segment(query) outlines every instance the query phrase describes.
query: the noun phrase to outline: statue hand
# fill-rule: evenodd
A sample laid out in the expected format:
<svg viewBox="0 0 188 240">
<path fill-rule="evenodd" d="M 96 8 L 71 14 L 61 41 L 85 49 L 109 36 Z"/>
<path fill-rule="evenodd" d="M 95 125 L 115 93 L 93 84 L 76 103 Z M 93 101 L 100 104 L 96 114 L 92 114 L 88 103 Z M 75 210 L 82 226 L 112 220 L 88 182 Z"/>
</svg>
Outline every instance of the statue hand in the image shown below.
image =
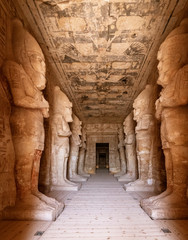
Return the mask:
<svg viewBox="0 0 188 240">
<path fill-rule="evenodd" d="M 163 108 L 161 103 L 160 98 L 158 99 L 157 100 L 155 104 L 156 110 L 155 117 L 159 120 L 160 120 Z"/>
</svg>

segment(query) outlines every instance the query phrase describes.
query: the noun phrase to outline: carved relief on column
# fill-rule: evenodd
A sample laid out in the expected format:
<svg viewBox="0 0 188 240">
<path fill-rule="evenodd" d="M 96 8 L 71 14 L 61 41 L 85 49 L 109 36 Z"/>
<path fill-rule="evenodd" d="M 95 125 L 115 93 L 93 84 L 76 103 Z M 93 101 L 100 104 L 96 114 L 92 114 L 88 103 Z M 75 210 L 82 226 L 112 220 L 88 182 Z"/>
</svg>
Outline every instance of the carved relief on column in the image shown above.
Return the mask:
<svg viewBox="0 0 188 240">
<path fill-rule="evenodd" d="M 15 168 L 16 174 L 17 197 L 15 207 L 11 208 L 6 208 L 3 213 L 4 218 L 13 219 L 21 219 L 52 220 L 56 218 L 63 208 L 63 204 L 61 204 L 54 199 L 48 197 L 38 191 L 38 177 L 39 173 L 40 159 L 44 146 L 44 139 L 43 118 L 48 117 L 49 103 L 45 100 L 41 90 L 45 88 L 46 81 L 45 74 L 45 65 L 44 56 L 39 45 L 36 41 L 23 26 L 21 22 L 17 19 L 13 20 L 12 33 L 12 45 L 13 53 L 12 58 L 4 62 L 2 69 L 10 86 L 11 93 L 13 97 L 13 103 L 10 121 L 16 160 Z"/>
<path fill-rule="evenodd" d="M 82 129 L 81 144 L 81 146 L 79 154 L 78 167 L 78 174 L 84 177 L 90 177 L 90 175 L 85 172 L 85 161 L 87 144 L 86 137 L 86 130 L 84 126 Z"/>
<path fill-rule="evenodd" d="M 136 142 L 135 129 L 136 123 L 133 119 L 133 112 L 131 112 L 125 119 L 123 123 L 125 136 L 124 142 L 125 144 L 125 148 L 127 164 L 127 170 L 126 174 L 118 178 L 118 181 L 133 181 L 137 179 L 138 166 L 137 162 L 136 149 Z"/>
<path fill-rule="evenodd" d="M 67 190 L 71 191 L 71 190 L 75 191 L 79 189 L 80 185 L 70 182 L 67 178 L 67 165 L 69 154 L 69 138 L 72 134 L 70 130 L 69 123 L 73 121 L 72 116 L 72 104 L 64 93 L 63 93 L 57 85 L 54 89 L 53 113 L 52 120 L 52 127 L 51 125 L 52 133 L 52 149 L 51 160 L 52 158 L 51 165 L 51 175 L 52 179 L 51 180 L 52 184 L 51 185 L 51 190 Z"/>
<path fill-rule="evenodd" d="M 119 125 L 118 128 L 118 147 L 120 159 L 120 166 L 121 170 L 120 168 L 121 171 L 113 175 L 116 177 L 119 177 L 125 174 L 126 172 L 126 163 L 125 150 L 124 135 L 123 129 L 121 125 Z"/>
<path fill-rule="evenodd" d="M 81 128 L 82 123 L 74 113 L 73 116 L 73 121 L 71 124 L 71 130 L 72 134 L 70 138 L 70 150 L 69 161 L 68 165 L 69 179 L 72 181 L 78 182 L 82 182 L 87 181 L 87 178 L 78 175 L 78 160 L 80 147 L 82 146 L 80 137 L 82 133 L 81 132 Z"/>
<path fill-rule="evenodd" d="M 158 182 L 156 186 L 156 180 L 154 172 L 154 165 L 155 165 L 154 161 L 160 161 L 156 155 L 158 151 L 158 146 L 157 142 L 158 140 L 156 136 L 156 128 L 157 126 L 155 116 L 155 103 L 157 92 L 156 86 L 151 85 L 147 85 L 146 87 L 139 95 L 135 100 L 133 104 L 134 112 L 134 120 L 136 120 L 137 124 L 135 129 L 136 133 L 136 144 L 138 164 L 138 179 L 134 182 L 129 183 L 125 186 L 127 191 L 158 191 L 161 189 L 156 189 L 158 186 Z"/>
<path fill-rule="evenodd" d="M 1 75 L 0 82 L 0 213 L 5 207 L 10 206 L 14 206 L 16 198 L 15 173 L 14 175 L 15 157 L 15 156 L 10 127 L 10 121 L 11 109 L 10 96 L 7 85 L 5 80 Z"/>
<path fill-rule="evenodd" d="M 186 195 L 188 184 L 188 44 L 187 46 L 188 38 L 188 17 L 181 22 L 180 26 L 172 31 L 161 45 L 158 54 L 159 65 L 158 63 L 159 77 L 157 83 L 163 87 L 159 98 L 156 102 L 156 117 L 161 120 L 161 135 L 162 145 L 165 157 L 165 163 L 167 178 L 167 189 L 161 194 L 143 201 L 142 206 L 147 213 L 154 219 L 181 219 L 188 218 L 188 200 Z"/>
</svg>

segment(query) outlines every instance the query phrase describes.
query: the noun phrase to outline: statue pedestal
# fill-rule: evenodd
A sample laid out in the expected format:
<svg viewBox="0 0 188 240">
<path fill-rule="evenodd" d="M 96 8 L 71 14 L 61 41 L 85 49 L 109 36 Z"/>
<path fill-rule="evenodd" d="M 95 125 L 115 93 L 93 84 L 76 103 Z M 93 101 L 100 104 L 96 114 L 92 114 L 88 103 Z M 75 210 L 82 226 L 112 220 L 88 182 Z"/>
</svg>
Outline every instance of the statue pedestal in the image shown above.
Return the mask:
<svg viewBox="0 0 188 240">
<path fill-rule="evenodd" d="M 60 191 L 76 191 L 80 190 L 81 186 L 81 184 L 76 184 L 74 185 L 52 185 L 51 187 L 51 191 L 55 191 L 53 190 Z"/>
<path fill-rule="evenodd" d="M 153 204 L 148 205 L 144 204 L 141 204 L 141 206 L 146 213 L 154 220 L 161 219 L 167 219 L 171 220 L 176 219 L 188 219 L 188 206 L 186 207 L 181 207 L 183 208 L 177 207 L 173 207 L 161 208 L 151 205 Z"/>
<path fill-rule="evenodd" d="M 138 180 L 129 183 L 124 185 L 124 189 L 127 191 L 139 191 L 154 192 L 155 190 L 155 185 L 153 184 L 150 185 L 146 182 L 138 179 Z"/>
<path fill-rule="evenodd" d="M 121 171 L 119 172 L 115 174 L 114 173 L 114 177 L 118 177 L 123 176 L 126 172 L 125 171 Z"/>
<path fill-rule="evenodd" d="M 13 207 L 8 207 L 3 210 L 2 215 L 3 219 L 6 220 L 35 220 L 52 221 L 56 220 L 56 219 L 64 209 L 64 205 L 65 204 L 61 203 L 55 208 L 51 207 L 46 204 L 42 203 L 41 205 L 36 204 L 36 206 L 30 205 L 25 203 L 21 204 L 19 203 Z"/>
<path fill-rule="evenodd" d="M 118 181 L 121 182 L 130 182 L 135 181 L 136 177 L 135 177 L 131 174 L 128 173 L 123 175 L 119 177 L 118 176 Z"/>
<path fill-rule="evenodd" d="M 77 176 L 70 178 L 70 181 L 77 182 L 86 182 L 88 179 L 84 177 L 78 177 Z"/>
</svg>

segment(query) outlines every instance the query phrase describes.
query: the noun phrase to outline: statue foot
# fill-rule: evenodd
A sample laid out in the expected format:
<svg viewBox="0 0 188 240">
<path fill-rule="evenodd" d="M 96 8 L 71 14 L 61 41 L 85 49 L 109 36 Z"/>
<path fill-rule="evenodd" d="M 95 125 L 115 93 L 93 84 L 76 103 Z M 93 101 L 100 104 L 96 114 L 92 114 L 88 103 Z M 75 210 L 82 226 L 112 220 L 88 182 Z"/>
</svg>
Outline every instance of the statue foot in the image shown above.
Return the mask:
<svg viewBox="0 0 188 240">
<path fill-rule="evenodd" d="M 118 181 L 134 181 L 135 177 L 136 178 L 134 174 L 133 176 L 133 174 L 129 172 L 123 175 L 118 178 Z"/>
<path fill-rule="evenodd" d="M 51 207 L 57 209 L 55 208 L 61 207 L 59 206 L 63 204 L 59 202 L 55 199 L 50 197 L 49 197 L 38 191 L 36 192 L 32 193 L 42 201 L 44 202 Z"/>
<path fill-rule="evenodd" d="M 39 198 L 36 196 L 32 194 L 26 194 L 24 198 L 20 199 L 17 199 L 16 202 L 16 207 L 26 209 L 24 208 L 29 209 L 53 209 L 55 208 L 47 204 Z"/>
<path fill-rule="evenodd" d="M 177 194 L 176 192 L 172 192 L 172 193 L 164 197 L 157 199 L 152 202 L 152 205 L 158 208 L 164 208 L 175 207 L 179 208 L 183 207 L 187 208 L 188 206 L 188 201 L 185 195 L 183 198 L 182 196 Z"/>
<path fill-rule="evenodd" d="M 140 203 L 142 204 L 140 205 L 146 205 L 151 204 L 156 200 L 167 196 L 172 193 L 172 188 L 168 188 L 167 190 L 156 196 L 152 196 L 152 197 L 146 199 L 142 199 Z"/>
<path fill-rule="evenodd" d="M 84 182 L 87 181 L 87 178 L 85 178 L 77 174 L 75 175 L 74 175 L 69 179 L 72 181 L 78 182 L 76 181 L 80 182 Z"/>
<path fill-rule="evenodd" d="M 69 179 L 65 179 L 65 185 L 66 183 L 69 187 L 70 185 L 73 186 L 77 186 L 77 184 L 68 180 Z"/>
<path fill-rule="evenodd" d="M 125 174 L 127 172 L 125 171 L 121 171 L 119 172 L 115 174 L 114 173 L 114 177 L 119 177 Z"/>
</svg>

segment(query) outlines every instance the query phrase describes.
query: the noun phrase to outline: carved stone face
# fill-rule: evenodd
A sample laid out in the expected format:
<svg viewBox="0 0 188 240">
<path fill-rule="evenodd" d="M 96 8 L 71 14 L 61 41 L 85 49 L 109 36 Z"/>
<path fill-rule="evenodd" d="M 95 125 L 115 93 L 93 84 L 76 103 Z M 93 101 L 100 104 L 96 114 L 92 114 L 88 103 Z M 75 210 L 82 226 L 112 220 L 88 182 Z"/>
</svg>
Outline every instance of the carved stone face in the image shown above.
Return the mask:
<svg viewBox="0 0 188 240">
<path fill-rule="evenodd" d="M 46 82 L 45 74 L 46 72 L 46 67 L 45 63 L 44 56 L 41 56 L 41 54 L 34 52 L 29 52 L 28 55 L 29 61 L 32 71 L 28 71 L 28 68 L 26 68 L 26 71 L 30 76 L 33 80 L 33 81 L 37 88 L 41 90 L 45 88 Z M 35 78 L 32 77 L 35 76 Z M 24 64 L 23 65 L 24 67 Z"/>
<path fill-rule="evenodd" d="M 33 37 L 23 26 L 23 25 L 20 20 L 16 19 L 13 22 L 13 50 L 15 59 L 18 63 L 22 65 L 25 71 L 30 78 L 33 82 L 33 83 L 39 90 L 43 90 L 45 88 L 46 82 L 45 73 L 46 75 L 46 68 L 44 56 L 42 51 L 37 41 Z"/>
<path fill-rule="evenodd" d="M 167 56 L 163 54 L 163 49 L 161 49 L 158 54 L 158 57 L 159 63 L 157 67 L 159 72 L 159 76 L 157 82 L 160 85 L 164 87 L 168 85 L 170 82 L 172 77 L 177 70 L 178 70 L 179 66 L 180 56 L 179 54 L 173 55 L 172 56 L 172 52 L 170 53 L 169 54 L 167 58 Z"/>
<path fill-rule="evenodd" d="M 188 38 L 187 34 L 183 34 L 176 36 L 177 35 L 172 35 L 165 40 L 162 44 L 158 53 L 157 58 L 159 62 L 158 66 L 157 67 L 159 71 L 159 77 L 157 81 L 157 83 L 163 87 L 166 87 L 172 80 L 176 73 L 183 65 L 187 64 L 187 44 Z M 181 29 L 181 27 L 179 27 L 179 32 Z"/>
<path fill-rule="evenodd" d="M 61 114 L 64 118 L 66 122 L 73 122 L 72 113 L 72 104 L 69 100 L 67 96 L 62 92 L 59 86 L 55 86 L 54 89 L 54 108 L 53 106 L 54 113 L 56 113 Z"/>
<path fill-rule="evenodd" d="M 73 121 L 72 114 L 72 105 L 67 106 L 69 105 L 65 106 L 64 109 L 64 118 L 66 122 L 72 122 Z"/>
<path fill-rule="evenodd" d="M 82 131 L 82 123 L 74 113 L 73 116 L 73 123 L 71 124 L 72 128 L 71 128 L 73 133 L 74 131 L 76 134 L 81 136 L 82 134 L 81 129 Z"/>
</svg>

